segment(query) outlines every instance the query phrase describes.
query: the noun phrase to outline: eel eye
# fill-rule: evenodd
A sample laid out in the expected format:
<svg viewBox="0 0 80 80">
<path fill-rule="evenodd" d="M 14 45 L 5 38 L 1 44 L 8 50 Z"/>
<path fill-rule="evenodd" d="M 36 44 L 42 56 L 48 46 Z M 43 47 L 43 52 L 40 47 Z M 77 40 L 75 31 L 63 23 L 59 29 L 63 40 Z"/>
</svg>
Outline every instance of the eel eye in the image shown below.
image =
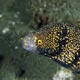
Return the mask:
<svg viewBox="0 0 80 80">
<path fill-rule="evenodd" d="M 42 44 L 42 40 L 38 40 L 38 45 L 41 45 Z"/>
</svg>

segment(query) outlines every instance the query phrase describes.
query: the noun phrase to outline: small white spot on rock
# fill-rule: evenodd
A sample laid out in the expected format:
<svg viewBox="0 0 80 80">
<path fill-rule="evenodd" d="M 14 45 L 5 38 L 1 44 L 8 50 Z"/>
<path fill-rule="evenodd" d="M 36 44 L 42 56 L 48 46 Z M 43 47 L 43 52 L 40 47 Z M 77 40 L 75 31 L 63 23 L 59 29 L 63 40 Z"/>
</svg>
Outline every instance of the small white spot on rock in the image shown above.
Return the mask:
<svg viewBox="0 0 80 80">
<path fill-rule="evenodd" d="M 8 23 L 13 25 L 13 26 L 17 23 L 14 21 L 8 21 Z"/>
<path fill-rule="evenodd" d="M 18 46 L 15 46 L 15 49 L 18 49 Z"/>
<path fill-rule="evenodd" d="M 4 34 L 8 32 L 9 30 L 9 28 L 7 27 L 3 29 L 2 32 Z"/>
<path fill-rule="evenodd" d="M 45 1 L 43 6 L 46 7 L 47 6 L 46 3 Z"/>
<path fill-rule="evenodd" d="M 17 24 L 13 21 L 12 24 L 13 25 Z"/>
<path fill-rule="evenodd" d="M 17 18 L 18 18 L 18 17 L 20 13 L 18 10 L 17 13 L 14 14 L 14 17 Z"/>
</svg>

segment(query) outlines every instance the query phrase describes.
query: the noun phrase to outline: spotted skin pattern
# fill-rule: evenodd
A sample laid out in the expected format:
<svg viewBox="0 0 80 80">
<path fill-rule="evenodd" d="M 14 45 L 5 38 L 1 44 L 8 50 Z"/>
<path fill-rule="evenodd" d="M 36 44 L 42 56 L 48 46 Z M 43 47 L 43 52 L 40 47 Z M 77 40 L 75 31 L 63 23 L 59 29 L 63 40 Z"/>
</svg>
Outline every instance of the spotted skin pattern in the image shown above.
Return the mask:
<svg viewBox="0 0 80 80">
<path fill-rule="evenodd" d="M 37 49 L 40 53 L 41 54 L 49 57 L 56 62 L 63 66 L 67 68 L 69 68 L 74 72 L 80 72 L 80 39 L 79 41 L 80 37 L 78 36 L 80 36 L 79 32 L 80 34 L 79 30 L 76 30 L 72 25 L 68 24 L 53 23 L 55 24 L 51 24 L 46 26 L 39 31 L 35 33 L 35 34 L 37 38 L 36 45 L 37 45 Z M 38 42 L 38 40 L 41 40 L 41 43 Z"/>
</svg>

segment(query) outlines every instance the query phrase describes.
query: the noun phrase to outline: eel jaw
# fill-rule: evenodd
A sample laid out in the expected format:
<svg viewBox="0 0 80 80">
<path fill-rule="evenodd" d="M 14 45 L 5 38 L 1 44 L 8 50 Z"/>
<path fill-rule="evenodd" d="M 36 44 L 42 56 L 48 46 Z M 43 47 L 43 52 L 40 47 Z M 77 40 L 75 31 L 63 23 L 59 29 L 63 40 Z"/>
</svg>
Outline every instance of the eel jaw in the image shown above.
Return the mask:
<svg viewBox="0 0 80 80">
<path fill-rule="evenodd" d="M 23 48 L 28 51 L 33 52 L 37 52 L 37 50 L 36 39 L 37 39 L 34 33 L 32 33 L 32 32 L 28 34 L 23 38 L 22 43 Z"/>
</svg>

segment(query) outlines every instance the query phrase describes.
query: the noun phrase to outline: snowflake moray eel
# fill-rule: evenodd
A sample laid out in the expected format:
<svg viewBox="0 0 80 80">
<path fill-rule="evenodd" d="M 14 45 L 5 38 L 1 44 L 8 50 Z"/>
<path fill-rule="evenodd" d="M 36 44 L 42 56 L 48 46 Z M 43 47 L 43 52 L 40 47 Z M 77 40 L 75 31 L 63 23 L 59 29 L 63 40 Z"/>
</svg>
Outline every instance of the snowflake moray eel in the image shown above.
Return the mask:
<svg viewBox="0 0 80 80">
<path fill-rule="evenodd" d="M 54 61 L 63 66 L 64 67 L 71 69 L 74 72 L 79 73 L 80 71 L 80 31 L 79 29 L 75 29 L 75 27 L 73 27 L 73 25 L 67 23 L 63 24 L 59 23 L 52 23 L 48 25 L 47 25 L 39 30 L 34 32 L 32 32 L 26 35 L 22 40 L 22 44 L 23 48 L 34 53 L 38 52 L 39 54 L 44 55 L 50 58 Z"/>
</svg>

